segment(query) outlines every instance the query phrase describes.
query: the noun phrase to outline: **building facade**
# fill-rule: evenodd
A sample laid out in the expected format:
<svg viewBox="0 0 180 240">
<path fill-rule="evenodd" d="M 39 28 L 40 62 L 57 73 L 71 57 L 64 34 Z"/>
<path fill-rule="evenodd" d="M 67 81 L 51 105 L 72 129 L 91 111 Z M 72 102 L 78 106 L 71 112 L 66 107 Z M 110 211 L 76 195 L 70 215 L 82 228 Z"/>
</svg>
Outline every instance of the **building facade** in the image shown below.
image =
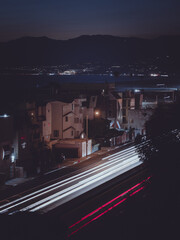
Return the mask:
<svg viewBox="0 0 180 240">
<path fill-rule="evenodd" d="M 70 139 L 79 138 L 81 134 L 82 134 L 84 130 L 83 125 L 83 116 L 82 103 L 81 99 L 76 99 L 70 103 L 68 103 L 57 101 L 50 102 L 46 104 L 46 119 L 43 123 L 43 135 L 44 141 L 49 142 L 50 140 L 57 139 Z"/>
</svg>

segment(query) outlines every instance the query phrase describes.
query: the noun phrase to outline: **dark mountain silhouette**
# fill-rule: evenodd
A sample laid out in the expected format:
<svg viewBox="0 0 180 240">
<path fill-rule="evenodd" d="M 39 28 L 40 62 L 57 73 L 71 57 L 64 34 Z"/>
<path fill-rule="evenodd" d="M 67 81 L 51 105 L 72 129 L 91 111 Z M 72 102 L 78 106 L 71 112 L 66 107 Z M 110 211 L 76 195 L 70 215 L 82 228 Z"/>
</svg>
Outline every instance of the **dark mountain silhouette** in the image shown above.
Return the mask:
<svg viewBox="0 0 180 240">
<path fill-rule="evenodd" d="M 116 63 L 121 64 L 131 64 L 144 62 L 149 62 L 167 65 L 169 67 L 178 68 L 180 61 L 180 36 L 165 36 L 154 39 L 131 38 L 106 35 L 84 35 L 77 38 L 66 40 L 56 40 L 45 37 L 25 37 L 8 42 L 0 43 L 0 66 L 14 66 L 25 65 L 29 66 L 36 65 L 57 65 L 62 64 L 85 63 L 89 62 L 93 63 L 108 64 L 112 64 Z"/>
</svg>

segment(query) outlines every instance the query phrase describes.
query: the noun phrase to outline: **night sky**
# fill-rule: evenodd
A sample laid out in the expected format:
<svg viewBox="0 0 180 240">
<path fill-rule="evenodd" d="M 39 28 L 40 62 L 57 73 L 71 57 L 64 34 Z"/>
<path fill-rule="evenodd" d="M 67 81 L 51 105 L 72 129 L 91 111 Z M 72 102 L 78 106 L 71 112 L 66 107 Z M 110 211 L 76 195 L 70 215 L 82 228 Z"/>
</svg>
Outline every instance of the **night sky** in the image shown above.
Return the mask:
<svg viewBox="0 0 180 240">
<path fill-rule="evenodd" d="M 67 39 L 86 34 L 109 34 L 119 36 L 153 37 L 161 35 L 180 34 L 180 0 L 0 0 L 0 41 L 5 41 L 25 36 L 45 36 L 56 39 Z"/>
</svg>

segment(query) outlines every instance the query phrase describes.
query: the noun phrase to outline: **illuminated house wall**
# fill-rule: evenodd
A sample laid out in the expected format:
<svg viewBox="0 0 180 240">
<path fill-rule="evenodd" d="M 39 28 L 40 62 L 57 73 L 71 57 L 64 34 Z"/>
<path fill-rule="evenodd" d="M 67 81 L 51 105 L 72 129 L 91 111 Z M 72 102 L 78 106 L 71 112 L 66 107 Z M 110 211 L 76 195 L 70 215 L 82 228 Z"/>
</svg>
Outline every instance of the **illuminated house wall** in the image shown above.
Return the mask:
<svg viewBox="0 0 180 240">
<path fill-rule="evenodd" d="M 61 138 L 62 140 L 62 126 L 63 122 L 62 121 L 63 105 L 66 104 L 58 101 L 53 101 L 55 102 L 51 102 L 47 103 L 46 108 L 46 119 L 47 120 L 43 121 L 43 136 L 45 141 L 50 141 L 50 139 L 56 139 Z"/>
<path fill-rule="evenodd" d="M 80 137 L 80 135 L 83 131 L 83 116 L 82 105 L 81 100 L 77 99 L 70 103 L 61 102 L 59 101 L 49 102 L 46 106 L 46 121 L 43 121 L 43 136 L 45 141 L 49 141 L 52 139 L 72 139 Z"/>
</svg>

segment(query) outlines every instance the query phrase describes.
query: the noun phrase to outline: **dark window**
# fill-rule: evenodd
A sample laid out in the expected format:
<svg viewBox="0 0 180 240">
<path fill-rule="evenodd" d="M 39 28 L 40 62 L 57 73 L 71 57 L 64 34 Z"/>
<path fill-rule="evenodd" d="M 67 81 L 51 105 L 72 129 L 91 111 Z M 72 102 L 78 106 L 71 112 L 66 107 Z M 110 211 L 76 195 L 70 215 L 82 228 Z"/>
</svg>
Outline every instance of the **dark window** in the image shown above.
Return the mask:
<svg viewBox="0 0 180 240">
<path fill-rule="evenodd" d="M 40 137 L 40 133 L 34 133 L 33 135 L 33 139 L 39 139 Z"/>
<path fill-rule="evenodd" d="M 71 136 L 75 135 L 74 134 L 73 130 L 72 132 L 71 130 Z"/>
<path fill-rule="evenodd" d="M 74 123 L 79 123 L 79 118 L 74 118 Z"/>
<path fill-rule="evenodd" d="M 59 137 L 59 130 L 54 130 L 54 137 Z"/>
<path fill-rule="evenodd" d="M 127 100 L 123 99 L 123 107 L 126 107 L 126 101 Z"/>
<path fill-rule="evenodd" d="M 127 121 L 126 117 L 123 117 L 123 122 L 124 124 L 128 122 Z"/>
<path fill-rule="evenodd" d="M 87 107 L 88 103 L 87 105 L 87 101 L 83 101 L 85 102 L 82 102 L 82 107 Z"/>
<path fill-rule="evenodd" d="M 126 109 L 124 109 L 122 111 L 124 117 L 126 114 Z"/>
<path fill-rule="evenodd" d="M 128 107 L 130 107 L 130 100 L 128 100 Z"/>
<path fill-rule="evenodd" d="M 65 119 L 66 122 L 68 122 L 68 116 L 66 116 Z"/>
</svg>

